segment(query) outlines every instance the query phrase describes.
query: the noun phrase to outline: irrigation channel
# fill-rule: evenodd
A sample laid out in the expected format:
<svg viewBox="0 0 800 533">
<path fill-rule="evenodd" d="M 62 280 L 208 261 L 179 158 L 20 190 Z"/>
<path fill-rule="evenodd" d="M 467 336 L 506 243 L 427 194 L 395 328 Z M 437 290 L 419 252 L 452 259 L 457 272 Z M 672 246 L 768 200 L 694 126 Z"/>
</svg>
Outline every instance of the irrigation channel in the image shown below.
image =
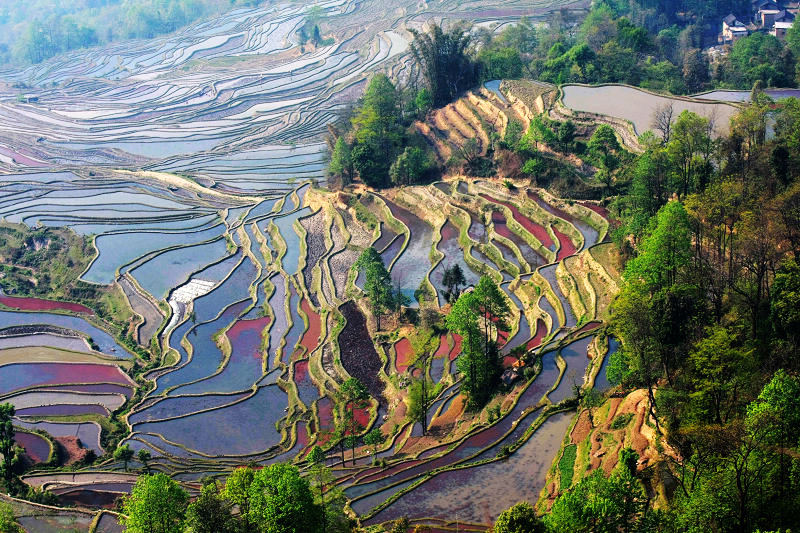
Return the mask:
<svg viewBox="0 0 800 533">
<path fill-rule="evenodd" d="M 356 415 L 365 428 L 379 427 L 388 439 L 376 452 L 386 466 L 372 466 L 373 450 L 363 445 L 344 460 L 331 450 L 329 462 L 354 511 L 372 525 L 404 515 L 437 526 L 456 518 L 480 530 L 517 499 L 535 500 L 572 416 L 566 406 L 575 384 L 592 383 L 611 344 L 593 332 L 603 323 L 618 282 L 605 238 L 610 226 L 603 209 L 591 203 L 568 203 L 540 191 L 511 191 L 489 180 L 448 182 L 361 195 L 360 202 L 343 202 L 317 185 L 324 177 L 326 128 L 343 105 L 359 96 L 370 73 L 383 70 L 400 81 L 410 76 L 409 31 L 429 19 L 470 19 L 492 29 L 522 15 L 542 18 L 553 6 L 547 2 L 440 2 L 434 8 L 403 1 L 389 18 L 382 2 L 334 0 L 321 3 L 332 45 L 300 48 L 295 38 L 308 6 L 288 4 L 237 10 L 162 38 L 77 51 L 19 71 L 0 74 L 0 215 L 6 224 L 68 227 L 92 241 L 95 256 L 81 276 L 83 283 L 117 286 L 134 310 L 135 338 L 142 346 L 159 345 L 162 365 L 143 376 L 150 384 L 140 396 L 131 377 L 135 357 L 92 309 L 73 303 L 0 294 L 0 399 L 17 405 L 16 432 L 33 463 L 47 463 L 57 442 L 76 460 L 89 451 L 104 457 L 102 431 L 115 410 L 129 427 L 128 445 L 152 453 L 149 468 L 169 474 L 195 492 L 202 476 L 220 476 L 243 463 L 302 462 L 311 445 L 326 445 L 337 418 L 336 393 L 342 381 L 352 375 L 366 383 L 372 402 Z M 416 361 L 406 338 L 375 344 L 353 263 L 370 244 L 380 252 L 400 289 L 417 305 L 425 295 L 444 306 L 443 270 L 458 263 L 471 286 L 484 274 L 499 282 L 513 312 L 509 331 L 500 332 L 505 366 L 513 373 L 520 351 L 532 354 L 530 370 L 518 370 L 495 403 L 500 416 L 466 412 L 457 369 L 461 338 L 445 333 L 429 362 Z M 25 482 L 51 490 L 65 502 L 106 509 L 136 481 L 112 460 L 107 458 L 71 473 L 31 472 Z M 425 428 L 406 422 L 403 380 L 424 373 L 440 385 Z M 498 84 L 491 84 L 468 97 L 483 113 L 518 118 Z M 57 519 L 26 514 L 25 527 L 47 530 Z M 86 517 L 76 511 L 64 514 L 80 530 Z M 114 514 L 103 514 L 95 519 L 113 531 Z M 474 484 L 483 488 L 467 498 L 463 487 Z"/>
</svg>

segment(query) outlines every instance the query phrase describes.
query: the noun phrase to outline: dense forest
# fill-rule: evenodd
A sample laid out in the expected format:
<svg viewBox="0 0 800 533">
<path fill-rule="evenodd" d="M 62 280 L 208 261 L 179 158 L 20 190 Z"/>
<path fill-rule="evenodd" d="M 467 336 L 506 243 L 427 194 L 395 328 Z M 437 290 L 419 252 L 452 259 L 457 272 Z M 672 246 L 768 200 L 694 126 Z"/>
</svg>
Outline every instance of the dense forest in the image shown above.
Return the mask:
<svg viewBox="0 0 800 533">
<path fill-rule="evenodd" d="M 172 32 L 194 21 L 241 6 L 252 6 L 261 4 L 264 0 L 72 0 L 65 2 L 50 0 L 3 2 L 0 6 L 0 63 L 37 63 L 63 52 L 129 38 L 151 38 L 158 35 Z"/>
<path fill-rule="evenodd" d="M 800 189 L 799 174 L 800 106 L 795 98 L 776 103 L 754 90 L 754 101 L 733 119 L 730 136 L 716 140 L 706 135 L 707 120 L 684 112 L 675 121 L 672 138 L 651 136 L 646 150 L 625 172 L 625 193 L 614 203 L 626 224 L 617 231 L 617 240 L 630 255 L 624 275 L 625 283 L 614 308 L 614 328 L 624 341 L 609 370 L 610 377 L 624 386 L 648 389 L 656 428 L 664 437 L 664 469 L 650 474 L 666 486 L 677 530 L 749 531 L 759 527 L 769 529 L 797 528 L 798 466 L 798 351 L 800 271 L 797 267 Z"/>
</svg>

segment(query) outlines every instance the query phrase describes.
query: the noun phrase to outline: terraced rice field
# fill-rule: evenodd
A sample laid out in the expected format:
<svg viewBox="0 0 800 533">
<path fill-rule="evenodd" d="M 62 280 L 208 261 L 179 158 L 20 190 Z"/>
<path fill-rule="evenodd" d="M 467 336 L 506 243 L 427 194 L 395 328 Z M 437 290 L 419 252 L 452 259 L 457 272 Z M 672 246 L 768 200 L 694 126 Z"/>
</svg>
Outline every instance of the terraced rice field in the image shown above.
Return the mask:
<svg viewBox="0 0 800 533">
<path fill-rule="evenodd" d="M 516 316 L 503 351 L 521 347 L 542 355 L 542 370 L 532 382 L 512 389 L 501 421 L 465 434 L 455 422 L 476 416 L 464 412 L 454 360 L 460 354 L 460 337 L 444 336 L 427 372 L 445 387 L 430 411 L 430 428 L 438 437 L 427 445 L 418 428 L 406 425 L 400 408 L 388 416 L 388 376 L 408 372 L 413 361 L 407 338 L 390 347 L 374 346 L 356 285 L 337 285 L 337 291 L 320 290 L 323 278 L 355 281 L 351 269 L 358 253 L 344 254 L 348 249 L 336 219 L 349 220 L 348 235 L 371 233 L 348 211 L 303 218 L 311 210 L 305 205 L 329 202 L 324 191 L 305 187 L 289 191 L 268 207 L 246 207 L 224 221 L 227 234 L 238 236 L 238 251 L 226 250 L 227 258 L 207 257 L 212 266 L 199 265 L 161 298 L 178 298 L 173 328 L 161 332 L 158 339 L 179 355 L 177 363 L 150 374 L 156 387 L 125 416 L 132 432 L 128 441 L 135 450 L 146 448 L 153 456 L 152 467 L 183 479 L 253 461 L 263 463 L 301 458 L 310 444 L 326 442 L 335 417 L 335 388 L 349 374 L 364 381 L 375 402 L 358 416 L 366 426 L 375 422 L 395 443 L 380 452 L 392 465 L 385 471 L 369 469 L 367 449 L 358 449 L 360 472 L 342 483 L 355 511 L 376 523 L 406 512 L 405 502 L 432 493 L 443 493 L 417 518 L 432 523 L 463 510 L 465 521 L 485 525 L 506 503 L 472 512 L 451 506 L 446 487 L 461 485 L 467 474 L 484 477 L 491 486 L 510 474 L 541 480 L 552 457 L 532 450 L 547 450 L 560 442 L 559 425 L 566 415 L 545 419 L 518 453 L 537 458 L 534 462 L 482 463 L 463 471 L 455 467 L 471 464 L 506 442 L 517 442 L 546 405 L 564 400 L 586 372 L 589 329 L 575 327 L 600 311 L 588 306 L 577 310 L 558 266 L 579 253 L 586 270 L 568 269 L 568 275 L 581 280 L 591 268 L 604 269 L 591 254 L 608 231 L 608 222 L 592 209 L 581 205 L 559 206 L 542 192 L 511 194 L 489 181 L 453 183 L 462 194 L 443 197 L 441 185 L 390 191 L 372 201 L 381 222 L 377 242 L 390 252 L 392 273 L 400 288 L 412 293 L 430 280 L 428 288 L 442 304 L 441 265 L 460 264 L 473 284 L 481 273 L 501 280 Z M 26 406 L 20 414 L 20 427 L 32 427 L 31 417 L 57 417 L 79 412 L 103 416 L 119 406 L 110 400 L 120 392 L 98 388 L 125 385 L 105 375 L 100 383 L 69 384 L 70 377 L 58 376 L 59 388 L 46 394 L 62 395 L 43 405 Z M 61 435 L 80 435 L 101 454 L 96 426 L 37 423 Z M 481 217 L 470 197 L 476 197 L 509 213 L 474 231 Z M 65 501 L 94 501 L 103 506 L 106 491 L 64 491 Z M 496 244 L 501 242 L 513 256 L 532 261 L 526 269 L 510 267 Z M 509 498 L 531 498 L 538 485 L 518 484 Z M 330 329 L 329 313 L 343 316 L 343 328 Z M 608 273 L 594 281 L 601 286 L 613 279 Z M 436 468 L 444 472 L 426 481 L 425 474 Z M 293 254 L 287 262 L 288 240 L 293 238 Z M 438 447 L 440 442 L 458 443 L 451 449 Z M 394 457 L 395 444 L 404 454 Z M 406 286 L 409 271 L 415 278 Z M 43 381 L 29 386 L 51 386 Z"/>
<path fill-rule="evenodd" d="M 379 427 L 392 441 L 379 452 L 390 463 L 386 470 L 370 468 L 367 448 L 358 448 L 359 464 L 342 483 L 353 510 L 374 524 L 411 512 L 407 503 L 423 498 L 431 503 L 413 517 L 431 525 L 456 513 L 475 526 L 488 523 L 509 503 L 504 500 L 490 506 L 455 505 L 463 486 L 475 475 L 490 487 L 508 486 L 509 500 L 534 497 L 557 448 L 570 415 L 546 410 L 571 395 L 573 383 L 582 383 L 590 362 L 585 353 L 593 332 L 582 324 L 604 312 L 602 305 L 590 305 L 582 291 L 573 292 L 573 282 L 613 293 L 614 278 L 596 258 L 609 222 L 588 206 L 564 205 L 540 191 L 509 192 L 491 181 L 451 183 L 460 194 L 445 195 L 440 184 L 389 191 L 368 201 L 381 224 L 373 234 L 349 210 L 311 211 L 310 205 L 332 204 L 327 192 L 304 186 L 289 190 L 267 206 L 259 199 L 220 219 L 227 244 L 221 253 L 212 253 L 159 290 L 139 292 L 142 281 L 124 283 L 146 303 L 171 301 L 174 315 L 169 327 L 153 332 L 158 342 L 178 355 L 170 364 L 148 375 L 156 387 L 126 414 L 132 448 L 151 451 L 152 467 L 186 480 L 252 461 L 265 464 L 280 460 L 299 460 L 313 443 L 326 443 L 337 416 L 335 389 L 347 375 L 356 376 L 366 384 L 374 402 L 358 416 L 364 425 Z M 464 412 L 455 362 L 460 352 L 460 337 L 445 335 L 428 368 L 416 368 L 407 338 L 392 345 L 376 346 L 371 339 L 369 320 L 352 269 L 359 252 L 345 238 L 357 235 L 363 245 L 379 242 L 397 286 L 409 295 L 422 288 L 443 305 L 442 267 L 459 263 L 471 284 L 483 273 L 501 281 L 514 313 L 511 331 L 503 333 L 505 355 L 517 347 L 541 355 L 541 370 L 531 384 L 519 381 L 502 402 L 504 415 L 491 426 L 484 421 L 465 434 L 477 415 Z M 7 364 L 18 370 L 8 384 L 0 380 L 0 392 L 19 403 L 19 429 L 41 429 L 56 437 L 77 437 L 100 456 L 100 425 L 59 421 L 68 416 L 106 417 L 130 398 L 131 382 L 114 364 L 57 362 Z M 390 375 L 424 371 L 444 387 L 429 413 L 431 437 L 423 437 L 419 426 L 405 423 L 403 403 L 390 410 L 396 389 Z M 97 327 L 77 316 L 7 311 L 0 315 L 13 328 L 44 322 L 102 340 Z M 121 487 L 109 485 L 60 490 L 63 501 L 104 506 Z M 503 444 L 516 442 L 525 443 L 504 463 L 487 462 Z M 484 205 L 497 209 L 486 226 L 479 223 Z M 107 340 L 100 347 L 114 356 L 115 343 Z M 153 259 L 147 253 L 131 262 L 144 265 Z M 337 219 L 350 222 L 344 239 Z M 197 244 L 187 242 L 172 250 L 191 250 Z M 334 291 L 322 290 L 325 280 L 333 280 Z M 36 364 L 48 372 L 28 372 Z M 31 335 L 54 335 L 33 329 Z M 135 278 L 139 267 L 127 271 Z"/>
<path fill-rule="evenodd" d="M 481 530 L 502 509 L 522 498 L 534 498 L 570 416 L 547 407 L 564 399 L 586 373 L 587 321 L 603 317 L 618 280 L 602 243 L 608 230 L 607 215 L 597 205 L 567 205 L 541 191 L 510 192 L 491 180 L 449 182 L 362 195 L 360 202 L 376 217 L 378 227 L 368 226 L 331 194 L 310 184 L 325 177 L 324 133 L 342 105 L 358 96 L 369 73 L 383 69 L 402 81 L 410 75 L 407 27 L 419 28 L 426 19 L 470 19 L 491 26 L 522 15 L 544 16 L 552 6 L 549 2 L 441 2 L 433 6 L 401 1 L 390 21 L 383 2 L 334 0 L 321 4 L 334 45 L 300 50 L 294 36 L 308 6 L 294 3 L 238 10 L 160 39 L 77 52 L 19 72 L 0 72 L 2 80 L 27 83 L 26 102 L 0 93 L 0 215 L 10 222 L 69 227 L 93 240 L 97 255 L 81 277 L 87 283 L 118 284 L 138 317 L 131 330 L 141 346 L 158 345 L 163 353 L 159 367 L 144 376 L 152 385 L 136 400 L 128 373 L 133 358 L 92 310 L 69 303 L 0 296 L 0 396 L 18 403 L 17 428 L 79 441 L 102 457 L 101 423 L 114 412 L 129 426 L 131 448 L 151 451 L 151 467 L 188 483 L 251 462 L 300 461 L 312 444 L 327 444 L 338 417 L 337 390 L 344 379 L 354 375 L 366 384 L 373 401 L 357 415 L 365 426 L 379 427 L 389 438 L 377 455 L 389 462 L 385 469 L 369 466 L 370 449 L 357 447 L 358 466 L 338 473 L 353 510 L 373 524 L 404 514 L 437 527 L 457 516 Z M 533 381 L 520 380 L 498 400 L 503 415 L 495 423 L 465 410 L 456 366 L 462 339 L 446 334 L 427 368 L 415 368 L 406 340 L 373 343 L 374 319 L 368 313 L 352 266 L 363 249 L 372 244 L 382 255 L 395 283 L 415 306 L 426 300 L 444 305 L 443 269 L 458 263 L 471 286 L 484 274 L 502 283 L 515 317 L 503 350 L 525 349 L 541 359 Z M 491 118 L 499 129 L 529 113 L 499 85 L 488 85 L 436 114 L 436 129 L 422 131 L 440 158 L 448 158 L 454 144 L 472 135 L 488 145 L 481 121 Z M 104 506 L 131 486 L 118 464 L 110 460 L 76 474 L 97 478 L 51 484 L 65 502 Z M 404 392 L 392 378 L 405 372 L 426 373 L 443 386 L 429 414 L 429 437 L 405 420 Z M 21 520 L 30 531 L 50 531 L 55 523 L 84 528 L 85 516 L 77 512 L 56 516 L 32 511 Z M 458 500 L 470 479 L 481 479 L 489 491 L 507 493 L 487 507 Z M 518 450 L 507 460 L 476 463 L 524 437 Z M 113 514 L 102 514 L 96 531 L 118 531 Z M 29 444 L 34 455 L 45 453 L 38 440 Z M 433 494 L 426 508 L 409 505 Z M 592 306 L 585 285 L 598 294 Z"/>
</svg>

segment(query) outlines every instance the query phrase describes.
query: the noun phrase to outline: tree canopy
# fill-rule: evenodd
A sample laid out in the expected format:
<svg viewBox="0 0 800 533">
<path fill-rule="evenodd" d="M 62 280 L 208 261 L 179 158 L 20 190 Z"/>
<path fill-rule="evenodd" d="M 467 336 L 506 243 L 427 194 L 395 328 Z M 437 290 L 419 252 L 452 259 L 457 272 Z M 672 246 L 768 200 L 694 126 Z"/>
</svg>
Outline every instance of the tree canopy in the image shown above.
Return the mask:
<svg viewBox="0 0 800 533">
<path fill-rule="evenodd" d="M 303 533 L 316 530 L 320 524 L 320 509 L 316 504 L 308 481 L 302 477 L 296 467 L 281 462 L 265 467 L 255 473 L 249 489 L 249 508 L 248 515 L 250 523 L 261 533 Z"/>
<path fill-rule="evenodd" d="M 122 507 L 125 516 L 120 519 L 126 531 L 132 533 L 181 533 L 183 529 L 183 523 L 189 498 L 188 493 L 176 482 L 161 472 L 153 475 L 145 475 L 139 477 L 129 496 L 124 497 Z"/>
<path fill-rule="evenodd" d="M 377 330 L 381 329 L 381 316 L 387 312 L 395 309 L 398 305 L 397 298 L 393 290 L 391 276 L 384 265 L 382 257 L 374 248 L 370 247 L 363 252 L 355 264 L 357 270 L 364 273 L 365 277 L 364 290 L 370 303 L 372 312 L 377 322 Z"/>
<path fill-rule="evenodd" d="M 482 407 L 492 395 L 498 384 L 501 369 L 496 337 L 498 331 L 508 331 L 507 321 L 510 311 L 505 295 L 488 276 L 483 276 L 473 290 L 462 294 L 454 304 L 446 319 L 447 328 L 463 337 L 462 354 L 457 361 L 458 370 L 464 375 L 462 389 L 469 397 L 469 405 L 473 410 Z"/>
<path fill-rule="evenodd" d="M 188 505 L 186 516 L 186 525 L 191 533 L 237 533 L 241 528 L 238 518 L 233 515 L 233 503 L 223 498 L 215 481 L 204 485 L 199 496 L 193 502 Z"/>
<path fill-rule="evenodd" d="M 521 502 L 500 513 L 494 525 L 493 533 L 545 533 L 545 526 L 538 517 L 534 508 L 527 502 Z"/>
<path fill-rule="evenodd" d="M 13 424 L 12 419 L 15 414 L 15 409 L 13 405 L 9 403 L 2 403 L 0 406 L 0 457 L 0 475 L 5 483 L 7 490 L 11 490 L 10 486 L 14 477 L 14 470 L 20 459 L 18 451 L 15 445 Z"/>
</svg>

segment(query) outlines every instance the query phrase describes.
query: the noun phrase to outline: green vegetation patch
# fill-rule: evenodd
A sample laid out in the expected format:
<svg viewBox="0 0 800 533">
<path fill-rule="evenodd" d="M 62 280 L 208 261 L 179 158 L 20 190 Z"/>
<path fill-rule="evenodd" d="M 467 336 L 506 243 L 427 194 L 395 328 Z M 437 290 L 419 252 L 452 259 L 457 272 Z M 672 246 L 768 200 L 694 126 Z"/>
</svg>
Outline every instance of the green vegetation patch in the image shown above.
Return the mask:
<svg viewBox="0 0 800 533">
<path fill-rule="evenodd" d="M 564 449 L 558 465 L 560 477 L 560 490 L 563 491 L 570 488 L 573 478 L 574 470 L 574 466 L 577 454 L 577 446 L 574 444 L 569 444 Z"/>
<path fill-rule="evenodd" d="M 610 428 L 614 430 L 619 430 L 627 427 L 634 417 L 633 413 L 624 413 L 616 416 L 610 424 Z"/>
</svg>

